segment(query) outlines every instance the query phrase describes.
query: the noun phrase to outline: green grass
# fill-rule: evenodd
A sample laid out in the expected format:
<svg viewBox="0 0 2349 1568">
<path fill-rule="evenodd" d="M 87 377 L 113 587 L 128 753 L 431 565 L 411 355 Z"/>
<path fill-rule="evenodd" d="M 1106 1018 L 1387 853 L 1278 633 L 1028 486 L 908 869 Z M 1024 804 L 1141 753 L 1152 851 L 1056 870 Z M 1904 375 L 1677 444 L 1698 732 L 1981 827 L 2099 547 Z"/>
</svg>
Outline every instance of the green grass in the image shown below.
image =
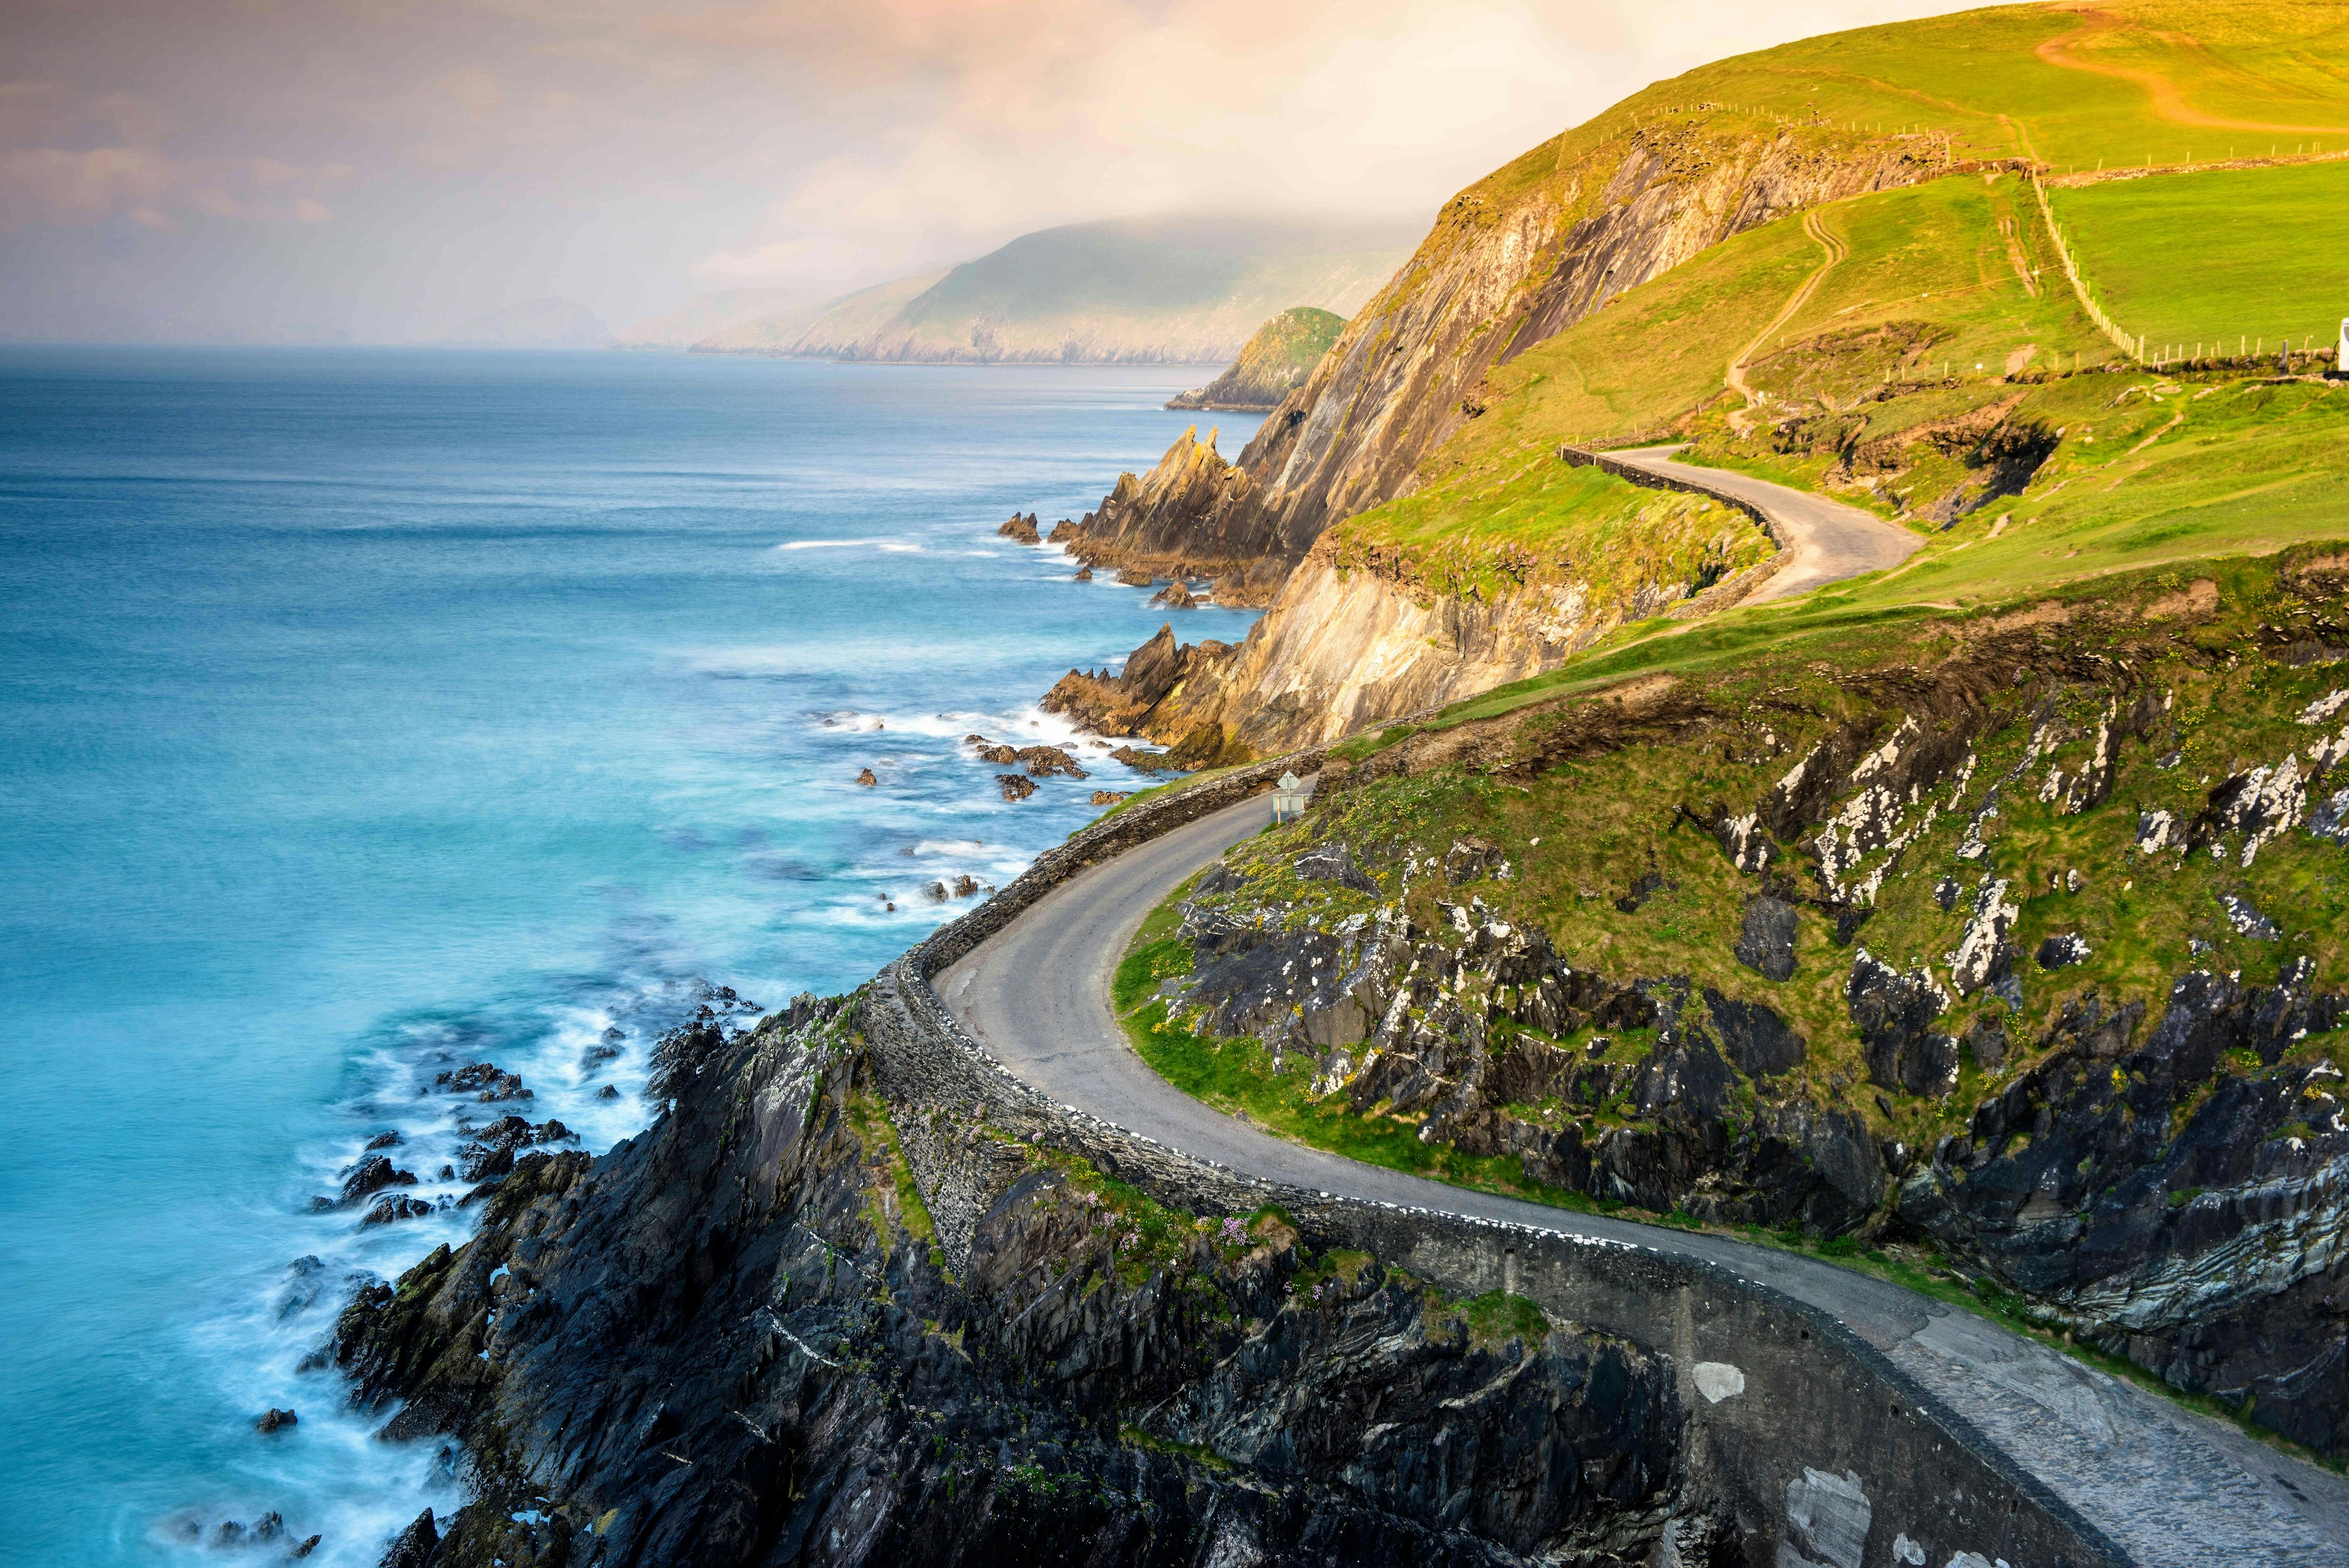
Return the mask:
<svg viewBox="0 0 2349 1568">
<path fill-rule="evenodd" d="M 1429 478 L 1449 482 L 1456 472 L 1492 472 L 1516 456 L 1569 440 L 1599 441 L 1661 427 L 1721 389 L 1728 360 L 1763 328 L 1825 255 L 1791 216 L 1751 230 L 1619 296 L 1604 308 L 1489 373 L 1488 412 L 1463 427 L 1423 469 Z"/>
<path fill-rule="evenodd" d="M 1547 1335 L 1552 1325 L 1538 1305 L 1527 1298 L 1496 1290 L 1469 1300 L 1460 1309 L 1469 1327 L 1471 1345 L 1478 1348 L 1498 1349 L 1514 1340 L 1533 1347 Z"/>
<path fill-rule="evenodd" d="M 1930 127 L 1949 132 L 1957 156 L 2034 153 L 2059 170 L 2207 161 L 2310 141 L 2334 150 L 2349 146 L 2349 79 L 2339 67 L 2349 48 L 2349 8 L 2337 4 L 2280 5 L 2226 0 L 2214 4 L 2142 0 L 2100 6 L 2093 18 L 2051 5 L 1995 7 L 1825 36 L 1711 65 L 1652 87 L 1643 96 L 1664 102 L 1712 99 L 1804 119 Z M 2038 56 L 2039 46 L 2071 36 L 2079 40 L 2062 53 L 2077 61 L 2136 74 L 2127 77 L 2064 66 Z M 2191 123 L 2198 119 L 2312 127 L 2299 135 Z"/>
<path fill-rule="evenodd" d="M 1916 346 L 1896 356 L 1880 348 L 1831 355 L 1814 352 L 1783 365 L 1759 354 L 1749 379 L 1758 388 L 1796 397 L 1825 391 L 1842 401 L 1884 379 L 1905 381 L 1948 372 L 1965 377 L 2003 375 L 2033 365 L 2069 367 L 2075 353 L 2093 364 L 2106 357 L 2109 347 L 2083 312 L 2064 276 L 2028 184 L 2016 175 L 1951 178 L 1831 204 L 1821 211 L 1820 222 L 1851 248 L 1777 337 L 1780 345 L 1800 344 L 1825 334 L 1853 334 L 1900 322 L 1930 328 Z"/>
<path fill-rule="evenodd" d="M 1745 514 L 1702 496 L 1642 489 L 1591 468 L 1563 465 L 1547 443 L 1535 442 L 1516 454 L 1511 468 L 1467 470 L 1338 524 L 1327 537 L 1340 570 L 1377 569 L 1423 595 L 1491 598 L 1540 583 L 1571 583 L 1602 605 L 1619 604 L 1647 583 L 1683 584 L 1692 592 L 1767 557 L 1773 546 Z"/>
<path fill-rule="evenodd" d="M 1196 1035 L 1168 1017 L 1164 1003 L 1153 1002 L 1122 1019 L 1129 1039 L 1144 1060 L 1173 1085 L 1226 1113 L 1234 1113 L 1278 1136 L 1370 1163 L 1480 1189 L 1526 1197 L 1580 1210 L 1606 1208 L 1581 1195 L 1528 1181 L 1516 1161 L 1467 1156 L 1446 1146 L 1422 1143 L 1413 1122 L 1384 1116 L 1356 1117 L 1340 1096 L 1317 1099 L 1310 1095 L 1311 1063 L 1293 1056 L 1276 1070 L 1269 1054 L 1253 1038 L 1224 1040 Z"/>
<path fill-rule="evenodd" d="M 2334 342 L 2342 317 L 2348 315 L 2349 161 L 2292 168 L 2215 171 L 2101 184 L 2052 192 L 2054 207 L 2107 311 L 2130 330 L 2145 335 L 2149 355 L 2172 343 L 2187 357 L 2200 344 L 2230 357 L 2262 338 L 2271 357 L 2287 337 L 2297 347 L 2307 338 L 2321 349 Z"/>
</svg>

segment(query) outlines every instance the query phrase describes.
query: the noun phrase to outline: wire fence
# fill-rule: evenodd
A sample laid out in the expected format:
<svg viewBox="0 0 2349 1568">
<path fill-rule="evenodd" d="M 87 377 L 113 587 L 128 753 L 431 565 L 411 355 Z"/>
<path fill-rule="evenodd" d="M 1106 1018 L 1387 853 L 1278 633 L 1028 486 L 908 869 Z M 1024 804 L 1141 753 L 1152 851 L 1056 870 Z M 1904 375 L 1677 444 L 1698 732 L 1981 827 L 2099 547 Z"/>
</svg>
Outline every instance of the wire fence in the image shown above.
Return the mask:
<svg viewBox="0 0 2349 1568">
<path fill-rule="evenodd" d="M 2080 267 L 2076 254 L 2054 217 L 2044 182 L 2033 172 L 2031 182 L 2048 234 L 2081 306 L 2101 332 L 2133 363 L 2156 369 L 2209 360 L 2263 359 L 2268 352 L 2264 334 L 2240 333 L 2236 349 L 2228 351 L 2221 337 L 2196 341 L 2189 354 L 2184 341 L 2149 343 L 2146 334 L 2130 332 L 2111 317 L 2095 299 L 2094 285 Z M 2330 350 L 2319 349 L 2316 335 L 2307 334 L 2295 350 L 2289 334 L 2279 337 L 2276 351 L 2287 360 L 2328 358 Z"/>
</svg>

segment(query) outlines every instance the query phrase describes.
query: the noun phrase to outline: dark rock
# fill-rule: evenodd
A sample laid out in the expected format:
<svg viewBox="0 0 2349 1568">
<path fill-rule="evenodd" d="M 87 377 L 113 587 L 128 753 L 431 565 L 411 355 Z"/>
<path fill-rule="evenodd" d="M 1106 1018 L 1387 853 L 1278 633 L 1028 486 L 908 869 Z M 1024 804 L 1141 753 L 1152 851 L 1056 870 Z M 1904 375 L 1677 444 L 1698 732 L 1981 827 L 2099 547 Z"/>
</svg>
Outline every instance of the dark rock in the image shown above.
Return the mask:
<svg viewBox="0 0 2349 1568">
<path fill-rule="evenodd" d="M 281 1320 L 295 1314 L 315 1304 L 325 1287 L 325 1266 L 320 1259 L 312 1254 L 295 1259 L 285 1271 L 289 1282 L 277 1301 L 277 1314 Z"/>
<path fill-rule="evenodd" d="M 378 1155 L 364 1160 L 346 1180 L 335 1208 L 351 1208 L 388 1187 L 416 1185 L 419 1179 L 414 1173 L 395 1168 L 388 1157 Z"/>
<path fill-rule="evenodd" d="M 289 1558 L 295 1560 L 306 1559 L 316 1551 L 323 1538 L 321 1534 L 315 1533 L 292 1548 L 288 1554 Z"/>
<path fill-rule="evenodd" d="M 1009 520 L 1000 525 L 997 531 L 999 535 L 1013 539 L 1017 543 L 1033 545 L 1041 543 L 1039 523 L 1034 513 L 1023 516 L 1015 513 Z"/>
<path fill-rule="evenodd" d="M 1798 929 L 1795 906 L 1767 893 L 1750 896 L 1745 901 L 1741 933 L 1732 951 L 1738 961 L 1772 981 L 1784 981 L 1793 975 L 1795 966 L 1795 943 Z"/>
<path fill-rule="evenodd" d="M 616 1099 L 620 1097 L 620 1093 L 615 1085 L 607 1084 L 599 1088 L 596 1094 L 596 1098 L 605 1100 Z"/>
<path fill-rule="evenodd" d="M 1733 1000 L 1709 987 L 1703 992 L 1707 1011 L 1731 1060 L 1750 1077 L 1759 1079 L 1789 1071 L 1805 1062 L 1807 1044 L 1775 1012 L 1764 1004 Z"/>
<path fill-rule="evenodd" d="M 1094 574 L 1092 566 L 1088 565 L 1080 566 L 1072 576 L 1074 580 L 1081 581 L 1090 581 L 1093 579 Z"/>
<path fill-rule="evenodd" d="M 1372 894 L 1380 892 L 1378 887 L 1356 863 L 1350 850 L 1344 845 L 1332 842 L 1322 845 L 1297 858 L 1292 865 L 1293 873 L 1302 880 L 1330 882 L 1355 891 Z"/>
<path fill-rule="evenodd" d="M 271 1407 L 255 1420 L 255 1429 L 265 1435 L 298 1424 L 298 1415 L 291 1408 L 282 1409 Z"/>
<path fill-rule="evenodd" d="M 1952 909 L 1961 890 L 1961 885 L 1953 878 L 1944 876 L 1935 886 L 1934 896 L 1937 906 L 1945 912 Z"/>
<path fill-rule="evenodd" d="M 1087 774 L 1062 747 L 1038 745 L 1017 749 L 1015 757 L 1031 777 L 1061 775 L 1080 779 L 1087 777 Z"/>
<path fill-rule="evenodd" d="M 2220 900 L 2230 923 L 2240 935 L 2254 940 L 2275 940 L 2281 938 L 2281 930 L 2275 924 L 2247 900 L 2232 894 L 2221 894 Z"/>
<path fill-rule="evenodd" d="M 854 782 L 861 786 L 873 787 L 877 785 L 877 778 L 870 766 L 861 769 Z"/>
<path fill-rule="evenodd" d="M 2090 946 L 2084 938 L 2076 933 L 2060 933 L 2045 937 L 2036 950 L 2036 961 L 2042 970 L 2050 971 L 2085 962 L 2090 955 Z"/>
<path fill-rule="evenodd" d="M 429 1203 L 402 1196 L 392 1196 L 380 1199 L 361 1219 L 362 1226 L 374 1226 L 429 1216 L 434 1210 Z"/>
<path fill-rule="evenodd" d="M 1506 864 L 1502 850 L 1495 845 L 1478 836 L 1455 839 L 1445 854 L 1444 867 L 1447 886 L 1458 887 L 1478 881 L 1489 875 L 1506 871 Z"/>
<path fill-rule="evenodd" d="M 399 1282 L 361 1291 L 337 1327 L 337 1353 L 364 1406 L 404 1400 L 393 1435 L 495 1436 L 510 1474 L 543 1475 L 554 1496 L 509 1492 L 485 1466 L 482 1495 L 439 1532 L 412 1532 L 418 1562 L 488 1563 L 522 1514 L 597 1520 L 596 1559 L 653 1567 L 807 1559 L 833 1530 L 858 1530 L 861 1562 L 1192 1563 L 1223 1539 L 1261 1562 L 1405 1559 L 1431 1568 L 1486 1568 L 1514 1558 L 1640 1562 L 1654 1543 L 1687 1463 L 1671 1365 L 1620 1341 L 1557 1324 L 1479 1344 L 1454 1307 L 1371 1263 L 1299 1277 L 1309 1256 L 1278 1216 L 1200 1234 L 1185 1220 L 1147 1243 L 1109 1197 L 1015 1146 L 977 1145 L 1003 1166 L 955 1277 L 904 1229 L 850 1116 L 869 1069 L 825 1038 L 784 1039 L 770 1021 L 717 1071 L 685 1085 L 669 1116 L 601 1159 L 534 1154 L 520 1161 L 462 1253 L 439 1248 Z"/>
<path fill-rule="evenodd" d="M 1008 802 L 1017 802 L 1025 799 L 1036 794 L 1037 786 L 1029 777 L 1019 774 L 1005 774 L 997 775 L 997 782 L 1003 799 Z"/>
<path fill-rule="evenodd" d="M 380 1560 L 379 1568 L 430 1568 L 440 1545 L 440 1537 L 436 1528 L 433 1511 L 428 1508 L 400 1533 Z"/>
<path fill-rule="evenodd" d="M 1956 1086 L 1958 1060 L 1956 1039 L 1930 1027 L 1951 1002 L 1929 971 L 1921 968 L 1902 974 L 1862 950 L 1856 957 L 1847 985 L 1847 999 L 1856 1031 L 1859 1034 L 1871 1081 L 1885 1088 L 1899 1088 L 1914 1095 L 1942 1097 Z"/>
<path fill-rule="evenodd" d="M 1668 1044 L 1661 1042 L 1641 1063 L 1633 1092 L 1640 1116 L 1675 1115 L 1701 1122 L 1718 1122 L 1729 1108 L 1735 1082 L 1729 1067 L 1707 1036 L 1692 1033 Z"/>
<path fill-rule="evenodd" d="M 1009 744 L 990 742 L 973 737 L 979 760 L 997 765 L 1014 765 L 1019 760 L 1018 749 Z"/>
<path fill-rule="evenodd" d="M 455 1093 L 472 1094 L 480 1101 L 486 1103 L 534 1097 L 518 1075 L 506 1072 L 491 1063 L 481 1062 L 436 1075 L 435 1086 Z"/>
<path fill-rule="evenodd" d="M 372 1137 L 365 1146 L 366 1151 L 374 1151 L 399 1146 L 403 1141 L 401 1134 L 396 1130 L 387 1130 Z"/>
<path fill-rule="evenodd" d="M 1658 892 L 1671 885 L 1658 872 L 1651 869 L 1635 879 L 1626 895 L 1615 900 L 1615 907 L 1620 913 L 1632 913 L 1638 910 Z"/>
<path fill-rule="evenodd" d="M 1136 771 L 1150 774 L 1154 774 L 1178 770 L 1164 753 L 1142 752 L 1130 745 L 1121 745 L 1110 753 L 1112 760 L 1119 762 Z"/>
<path fill-rule="evenodd" d="M 1986 1014 L 1977 1018 L 1965 1033 L 1963 1042 L 1982 1071 L 1995 1073 L 2002 1068 L 2010 1053 L 2010 1041 L 2004 1027 L 1993 1018 Z"/>
</svg>

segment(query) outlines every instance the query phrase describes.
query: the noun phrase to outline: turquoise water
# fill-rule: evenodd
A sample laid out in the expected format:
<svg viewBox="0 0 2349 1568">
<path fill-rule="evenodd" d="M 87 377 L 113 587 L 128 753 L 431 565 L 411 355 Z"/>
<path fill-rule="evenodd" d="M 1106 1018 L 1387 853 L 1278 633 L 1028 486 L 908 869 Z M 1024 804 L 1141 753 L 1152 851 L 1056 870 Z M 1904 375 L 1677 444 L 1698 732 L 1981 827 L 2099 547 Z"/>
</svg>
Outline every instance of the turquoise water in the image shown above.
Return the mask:
<svg viewBox="0 0 2349 1568">
<path fill-rule="evenodd" d="M 1195 372 L 874 368 L 628 355 L 436 354 L 404 351 L 27 350 L 0 354 L 0 1555 L 29 1563 L 229 1563 L 220 1527 L 279 1512 L 290 1539 L 324 1534 L 316 1563 L 370 1565 L 398 1525 L 460 1495 L 436 1447 L 375 1442 L 331 1372 L 301 1370 L 356 1276 L 392 1274 L 469 1223 L 455 1209 L 376 1228 L 306 1209 L 384 1131 L 428 1203 L 464 1190 L 435 1177 L 458 1143 L 457 1117 L 501 1113 L 431 1089 L 434 1074 L 487 1060 L 525 1079 L 532 1120 L 557 1116 L 596 1150 L 642 1127 L 645 1051 L 661 1029 L 719 984 L 767 1004 L 854 985 L 954 909 L 919 893 L 962 872 L 994 884 L 1092 815 L 1091 789 L 1131 785 L 1118 763 L 1007 805 L 960 737 L 1063 738 L 1031 702 L 1068 666 L 1114 660 L 1166 619 L 1139 590 L 1070 581 L 1070 562 L 994 536 L 1011 510 L 1074 515 L 1188 422 L 1157 406 Z M 1247 615 L 1209 609 L 1180 617 L 1185 638 L 1240 636 Z M 264 1438 L 251 1424 L 269 1406 L 295 1407 L 299 1426 Z"/>
</svg>

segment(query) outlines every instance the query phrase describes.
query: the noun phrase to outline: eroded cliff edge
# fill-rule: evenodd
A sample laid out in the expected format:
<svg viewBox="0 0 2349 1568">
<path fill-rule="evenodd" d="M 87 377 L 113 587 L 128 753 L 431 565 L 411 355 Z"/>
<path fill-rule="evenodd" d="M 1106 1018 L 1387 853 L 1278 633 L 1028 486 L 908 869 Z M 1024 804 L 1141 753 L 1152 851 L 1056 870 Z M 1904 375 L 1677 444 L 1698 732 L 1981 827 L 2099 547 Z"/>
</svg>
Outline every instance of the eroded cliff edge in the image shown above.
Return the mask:
<svg viewBox="0 0 2349 1568">
<path fill-rule="evenodd" d="M 1603 583 L 1568 569 L 1552 582 L 1462 592 L 1417 570 L 1373 569 L 1354 581 L 1323 535 L 1341 521 L 1412 492 L 1427 480 L 1423 465 L 1461 425 L 1485 414 L 1487 372 L 1603 308 L 1613 298 L 1733 236 L 1814 204 L 1950 174 L 1938 142 L 1845 135 L 1826 125 L 1750 126 L 1730 119 L 1654 119 L 1627 106 L 1534 150 L 1449 202 L 1413 258 L 1350 322 L 1308 381 L 1282 400 L 1234 462 L 1187 431 L 1147 476 L 1129 475 L 1063 539 L 1088 566 L 1182 579 L 1213 579 L 1219 602 L 1270 606 L 1260 629 L 1236 658 L 1192 671 L 1175 708 L 1143 718 L 1143 732 L 1197 755 L 1263 753 L 1327 737 L 1330 713 L 1341 706 L 1357 722 L 1389 719 L 1423 703 L 1551 667 L 1620 622 L 1702 592 L 1720 576 L 1669 550 L 1628 581 Z M 1361 666 L 1383 672 L 1367 684 L 1349 684 L 1344 671 Z M 1218 749 L 1192 738 L 1205 723 L 1225 732 Z"/>
<path fill-rule="evenodd" d="M 488 1199 L 479 1237 L 357 1297 L 337 1327 L 337 1355 L 365 1401 L 406 1400 L 388 1435 L 460 1437 L 478 1499 L 456 1516 L 411 1530 L 414 1561 L 437 1564 L 859 1563 L 1388 1563 L 1398 1553 L 1441 1564 L 1645 1562 L 1685 1488 L 1682 1411 L 1668 1362 L 1630 1342 L 1550 1323 L 1522 1299 L 1457 1303 L 1363 1252 L 1309 1249 L 1278 1210 L 1195 1217 L 957 1107 L 893 1112 L 875 1089 L 856 1000 L 801 1002 L 745 1034 L 688 1029 L 664 1046 L 668 1115 L 606 1156 L 527 1155 Z M 894 1113 L 928 1153 L 984 1169 L 985 1208 L 933 1221 L 910 1175 Z M 1711 1528 L 1696 1521 L 1678 1532 L 1696 1552 Z"/>
</svg>

